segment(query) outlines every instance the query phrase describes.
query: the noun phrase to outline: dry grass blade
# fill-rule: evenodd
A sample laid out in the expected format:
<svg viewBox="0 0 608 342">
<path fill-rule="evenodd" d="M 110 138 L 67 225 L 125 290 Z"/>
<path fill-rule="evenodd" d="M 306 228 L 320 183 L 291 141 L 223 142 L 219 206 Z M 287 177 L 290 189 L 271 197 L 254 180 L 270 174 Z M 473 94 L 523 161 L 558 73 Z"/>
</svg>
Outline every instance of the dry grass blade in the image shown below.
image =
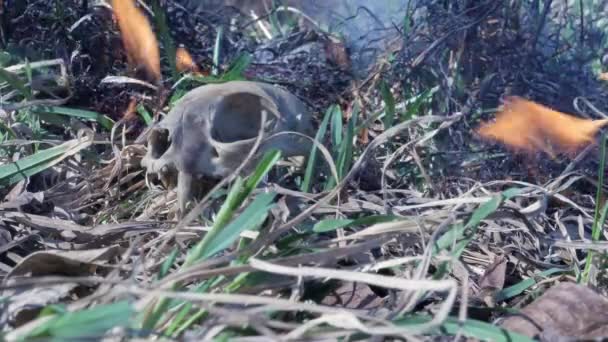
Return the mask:
<svg viewBox="0 0 608 342">
<path fill-rule="evenodd" d="M 448 295 L 432 320 L 415 328 L 410 326 L 410 333 L 422 332 L 440 324 L 447 317 L 456 297 L 457 285 L 456 281 L 452 279 L 439 280 L 413 279 L 405 279 L 387 276 L 365 273 L 314 267 L 291 267 L 274 264 L 251 257 L 248 261 L 253 268 L 267 272 L 298 277 L 310 277 L 345 280 L 346 281 L 359 282 L 382 287 L 396 289 L 409 292 L 426 291 L 448 292 Z"/>
<path fill-rule="evenodd" d="M 149 22 L 145 16 L 136 6 L 134 0 L 113 0 L 112 5 L 121 33 L 129 64 L 133 67 L 143 67 L 146 71 L 155 81 L 159 81 L 161 77 L 159 49 L 156 37 Z"/>
<path fill-rule="evenodd" d="M 499 141 L 513 148 L 530 152 L 543 151 L 551 154 L 552 145 L 564 152 L 571 153 L 594 141 L 594 135 L 604 126 L 608 123 L 608 119 L 596 120 L 582 119 L 565 114 L 519 97 L 512 97 L 507 100 L 502 111 L 498 113 L 495 122 L 482 124 L 477 131 L 482 137 Z"/>
</svg>

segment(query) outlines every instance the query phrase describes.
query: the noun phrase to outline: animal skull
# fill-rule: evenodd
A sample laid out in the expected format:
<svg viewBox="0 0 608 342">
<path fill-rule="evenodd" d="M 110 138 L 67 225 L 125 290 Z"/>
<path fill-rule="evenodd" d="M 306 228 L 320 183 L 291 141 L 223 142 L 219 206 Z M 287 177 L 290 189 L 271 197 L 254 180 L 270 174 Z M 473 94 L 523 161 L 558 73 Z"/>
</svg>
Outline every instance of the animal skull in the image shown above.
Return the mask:
<svg viewBox="0 0 608 342">
<path fill-rule="evenodd" d="M 254 157 L 244 168 L 244 172 L 250 171 L 265 152 L 271 149 L 279 149 L 284 157 L 295 156 L 307 156 L 312 146 L 311 140 L 291 134 L 285 134 L 267 139 L 272 135 L 280 132 L 293 131 L 309 136 L 314 136 L 310 113 L 305 106 L 296 96 L 281 88 L 264 83 L 248 81 L 233 81 L 225 83 L 205 85 L 192 90 L 180 99 L 169 113 L 159 123 L 152 127 L 147 138 L 148 150 L 141 163 L 146 170 L 147 175 L 156 175 L 167 188 L 177 187 L 177 193 L 179 209 L 183 214 L 187 200 L 191 198 L 194 186 L 203 179 L 217 179 L 227 176 L 237 168 L 254 147 L 265 112 L 265 121 L 263 139 Z"/>
</svg>

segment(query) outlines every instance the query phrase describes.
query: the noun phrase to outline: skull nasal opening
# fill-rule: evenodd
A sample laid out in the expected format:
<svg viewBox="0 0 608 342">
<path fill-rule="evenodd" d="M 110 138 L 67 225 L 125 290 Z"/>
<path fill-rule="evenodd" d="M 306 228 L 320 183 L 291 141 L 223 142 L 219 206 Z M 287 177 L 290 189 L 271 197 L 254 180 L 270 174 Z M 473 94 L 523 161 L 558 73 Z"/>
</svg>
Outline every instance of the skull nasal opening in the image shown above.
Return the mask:
<svg viewBox="0 0 608 342">
<path fill-rule="evenodd" d="M 257 137 L 260 128 L 261 120 L 261 111 L 263 108 L 259 97 L 248 93 L 239 93 L 224 97 L 218 104 L 215 115 L 213 114 L 211 134 L 213 139 L 219 142 L 228 143 L 249 139 Z"/>
</svg>

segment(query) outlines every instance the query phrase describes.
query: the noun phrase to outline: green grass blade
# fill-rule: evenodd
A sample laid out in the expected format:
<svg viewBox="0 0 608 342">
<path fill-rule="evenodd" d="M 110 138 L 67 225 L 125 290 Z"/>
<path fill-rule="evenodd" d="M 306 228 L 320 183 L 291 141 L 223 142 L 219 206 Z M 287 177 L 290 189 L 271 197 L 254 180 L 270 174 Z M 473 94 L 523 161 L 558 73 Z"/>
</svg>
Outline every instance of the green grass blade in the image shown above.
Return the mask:
<svg viewBox="0 0 608 342">
<path fill-rule="evenodd" d="M 342 112 L 338 106 L 338 110 L 335 110 L 332 116 L 331 124 L 331 128 L 332 146 L 333 146 L 335 155 L 339 154 L 340 147 L 342 144 L 343 135 L 343 131 Z"/>
<path fill-rule="evenodd" d="M 243 74 L 248 67 L 251 63 L 253 59 L 252 55 L 248 53 L 243 53 L 232 63 L 228 70 L 221 78 L 225 81 L 240 80 L 244 78 Z"/>
<path fill-rule="evenodd" d="M 456 246 L 452 252 L 455 257 L 459 257 L 468 243 L 474 238 L 474 235 L 480 222 L 497 210 L 505 200 L 517 195 L 521 190 L 514 188 L 513 189 L 509 189 L 495 196 L 490 200 L 484 203 L 475 210 L 468 221 L 465 225 L 456 225 L 450 230 L 441 236 L 437 241 L 435 245 L 435 253 L 437 253 L 441 250 L 447 249 L 452 246 Z"/>
<path fill-rule="evenodd" d="M 103 127 L 108 130 L 111 130 L 114 124 L 113 120 L 106 116 L 97 112 L 93 111 L 56 106 L 36 106 L 31 108 L 32 112 L 42 116 L 45 114 L 50 114 L 74 117 L 82 119 L 99 123 Z"/>
<path fill-rule="evenodd" d="M 137 107 L 137 111 L 140 115 L 146 124 L 148 126 L 149 126 L 153 123 L 153 119 L 152 116 L 144 106 L 140 103 Z"/>
<path fill-rule="evenodd" d="M 395 115 L 395 100 L 387 83 L 383 79 L 380 83 L 380 91 L 385 105 L 384 128 L 387 129 L 393 126 Z"/>
<path fill-rule="evenodd" d="M 202 257 L 207 258 L 220 251 L 228 247 L 239 238 L 240 234 L 245 230 L 254 230 L 265 220 L 270 210 L 274 205 L 272 203 L 276 195 L 275 193 L 262 193 L 256 197 L 252 203 L 232 222 L 223 228 L 219 233 L 212 237 L 202 250 Z"/>
<path fill-rule="evenodd" d="M 448 317 L 441 326 L 432 332 L 434 335 L 441 336 L 449 335 L 454 336 L 461 332 L 463 336 L 483 341 L 504 342 L 511 342 L 515 341 L 522 342 L 533 342 L 534 340 L 520 334 L 512 332 L 508 330 L 492 324 L 472 319 L 468 319 L 462 322 L 454 317 Z M 395 324 L 401 326 L 414 326 L 429 323 L 432 318 L 427 315 L 416 315 L 411 317 L 401 318 L 394 321 Z"/>
<path fill-rule="evenodd" d="M 26 83 L 13 73 L 8 71 L 3 68 L 0 68 L 0 80 L 8 83 L 11 87 L 20 92 L 22 96 L 29 100 L 32 99 L 32 95 L 31 90 L 26 85 Z"/>
<path fill-rule="evenodd" d="M 218 234 L 221 229 L 228 223 L 238 205 L 239 201 L 237 201 L 244 187 L 244 180 L 240 177 L 236 179 L 229 192 L 226 199 L 218 212 L 212 228 L 199 243 L 192 248 L 189 252 L 184 263 L 184 267 L 188 267 L 203 257 L 203 251 L 209 247 L 205 246 L 212 240 L 214 235 Z"/>
<path fill-rule="evenodd" d="M 304 177 L 300 189 L 303 192 L 309 192 L 312 181 L 313 176 L 313 172 L 316 166 L 317 148 L 313 147 L 309 155 Z M 336 105 L 332 105 L 327 109 L 322 121 L 317 131 L 315 138 L 317 142 L 321 143 L 326 133 L 329 121 L 332 116 L 334 112 L 339 111 L 339 107 Z"/>
<path fill-rule="evenodd" d="M 406 121 L 419 116 L 423 105 L 432 103 L 433 96 L 439 89 L 439 87 L 435 87 L 422 92 L 422 93 L 411 98 L 407 100 L 405 114 L 403 119 Z"/>
<path fill-rule="evenodd" d="M 163 263 L 159 272 L 157 276 L 158 281 L 159 280 L 163 278 L 168 274 L 170 269 L 173 265 L 174 264 L 178 254 L 179 250 L 176 246 L 167 258 Z"/>
<path fill-rule="evenodd" d="M 607 134 L 602 134 L 600 154 L 600 160 L 598 172 L 598 182 L 595 199 L 595 209 L 593 226 L 592 231 L 592 241 L 598 241 L 600 237 L 603 225 L 598 224 L 600 217 L 600 210 L 604 179 L 604 175 L 606 162 L 606 150 Z M 584 284 L 588 284 L 591 270 L 592 263 L 595 252 L 589 249 L 584 270 L 580 280 Z"/>
<path fill-rule="evenodd" d="M 272 150 L 267 152 L 266 152 L 264 156 L 260 162 L 259 162 L 258 166 L 252 175 L 246 180 L 245 185 L 246 196 L 257 187 L 264 177 L 281 158 L 281 150 Z"/>
<path fill-rule="evenodd" d="M 353 141 L 357 131 L 357 120 L 359 113 L 359 107 L 356 103 L 353 107 L 351 118 L 350 118 L 345 136 L 340 147 L 339 153 L 336 165 L 338 173 L 339 181 L 349 171 L 352 163 L 353 155 Z M 326 184 L 325 190 L 329 190 L 335 186 L 338 180 L 330 178 Z"/>
<path fill-rule="evenodd" d="M 119 302 L 107 305 L 98 305 L 91 308 L 59 315 L 46 322 L 29 333 L 28 336 L 24 336 L 25 339 L 32 338 L 49 338 L 49 337 L 61 339 L 94 337 L 99 338 L 101 334 L 114 327 L 120 326 L 124 326 L 128 323 L 133 312 L 133 309 L 129 302 L 125 301 Z"/>
<path fill-rule="evenodd" d="M 48 168 L 57 164 L 66 158 L 77 153 L 83 149 L 91 145 L 91 140 L 84 140 L 78 141 L 75 139 L 54 147 L 40 151 L 34 154 L 21 159 L 15 162 L 0 166 L 0 185 L 5 186 L 9 186 L 26 178 L 34 175 Z"/>
<path fill-rule="evenodd" d="M 564 269 L 556 268 L 552 268 L 541 272 L 537 274 L 533 277 L 525 279 L 516 284 L 498 291 L 495 295 L 495 302 L 501 302 L 522 294 L 525 290 L 535 285 L 544 278 L 557 273 L 562 273 L 566 271 Z"/>
<path fill-rule="evenodd" d="M 217 76 L 219 71 L 218 70 L 220 64 L 220 60 L 221 42 L 223 34 L 223 26 L 220 26 L 217 31 L 217 32 L 213 53 L 213 61 L 212 74 L 213 76 Z"/>
<path fill-rule="evenodd" d="M 317 233 L 323 233 L 335 230 L 341 228 L 346 228 L 354 226 L 363 226 L 372 225 L 380 223 L 390 222 L 401 219 L 403 219 L 399 217 L 390 215 L 374 215 L 356 219 L 328 219 L 322 220 L 316 223 L 313 228 L 313 231 Z"/>
<path fill-rule="evenodd" d="M 235 212 L 257 186 L 264 176 L 276 163 L 280 158 L 280 151 L 273 150 L 266 153 L 264 157 L 259 163 L 256 169 L 251 177 L 245 181 L 240 177 L 236 179 L 217 215 L 212 228 L 198 244 L 191 250 L 186 259 L 185 266 L 189 266 L 203 257 L 204 253 L 209 247 L 208 245 L 214 241 L 216 235 L 220 234 Z"/>
</svg>

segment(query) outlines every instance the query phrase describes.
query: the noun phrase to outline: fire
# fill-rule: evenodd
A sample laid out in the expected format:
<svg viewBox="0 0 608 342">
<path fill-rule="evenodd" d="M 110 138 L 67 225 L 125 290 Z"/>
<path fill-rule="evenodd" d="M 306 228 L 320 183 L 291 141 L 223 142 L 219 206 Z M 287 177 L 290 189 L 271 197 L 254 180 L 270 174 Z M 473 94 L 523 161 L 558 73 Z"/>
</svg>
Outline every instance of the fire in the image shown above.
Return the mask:
<svg viewBox="0 0 608 342">
<path fill-rule="evenodd" d="M 202 74 L 200 69 L 191 56 L 187 50 L 183 47 L 179 47 L 176 51 L 176 67 L 179 72 L 191 72 L 195 74 Z"/>
<path fill-rule="evenodd" d="M 550 154 L 553 148 L 568 153 L 574 152 L 595 140 L 595 135 L 602 127 L 608 123 L 608 119 L 594 120 L 578 118 L 546 107 L 519 97 L 509 97 L 503 108 L 496 116 L 496 121 L 482 124 L 476 131 L 484 138 L 499 141 L 515 149 L 531 152 L 540 150 Z"/>
<path fill-rule="evenodd" d="M 161 76 L 160 65 L 159 49 L 156 37 L 146 16 L 135 5 L 134 0 L 112 0 L 112 7 L 118 23 L 130 67 L 143 67 L 152 78 L 156 81 L 160 80 Z"/>
</svg>

